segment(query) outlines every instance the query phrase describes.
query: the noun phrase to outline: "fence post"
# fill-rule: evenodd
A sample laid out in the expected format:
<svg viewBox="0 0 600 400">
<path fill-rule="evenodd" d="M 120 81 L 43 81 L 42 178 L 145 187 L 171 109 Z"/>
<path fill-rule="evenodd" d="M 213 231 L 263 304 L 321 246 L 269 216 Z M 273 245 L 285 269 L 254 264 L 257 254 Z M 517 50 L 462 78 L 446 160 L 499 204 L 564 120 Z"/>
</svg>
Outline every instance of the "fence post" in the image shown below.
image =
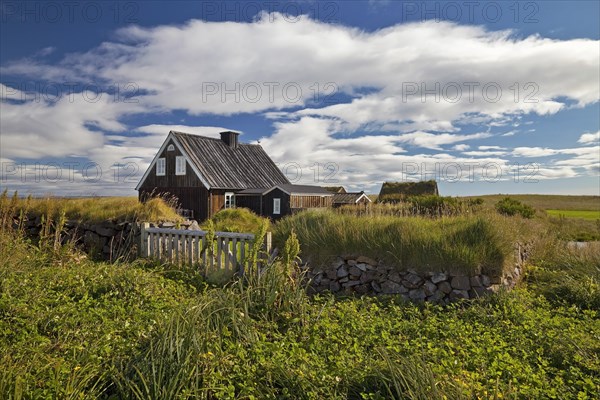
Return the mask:
<svg viewBox="0 0 600 400">
<path fill-rule="evenodd" d="M 266 232 L 265 238 L 264 241 L 264 249 L 268 258 L 271 253 L 272 245 L 272 233 L 270 232 Z"/>
<path fill-rule="evenodd" d="M 147 257 L 149 256 L 148 247 L 149 243 L 148 242 L 148 234 L 147 230 L 150 226 L 151 225 L 147 222 L 142 222 L 144 223 L 141 223 L 140 246 L 140 256 L 143 257 Z"/>
</svg>

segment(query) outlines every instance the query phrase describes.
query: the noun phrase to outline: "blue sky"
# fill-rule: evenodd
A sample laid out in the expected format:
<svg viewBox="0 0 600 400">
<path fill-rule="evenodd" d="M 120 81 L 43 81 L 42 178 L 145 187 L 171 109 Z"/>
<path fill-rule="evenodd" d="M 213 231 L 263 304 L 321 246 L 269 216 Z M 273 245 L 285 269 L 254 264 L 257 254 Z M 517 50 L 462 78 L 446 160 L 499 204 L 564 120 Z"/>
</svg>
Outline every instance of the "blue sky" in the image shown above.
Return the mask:
<svg viewBox="0 0 600 400">
<path fill-rule="evenodd" d="M 220 2 L 216 1 L 28 2 L 2 0 L 0 12 L 0 138 L 1 186 L 24 193 L 66 195 L 129 195 L 171 128 L 215 137 L 223 129 L 242 131 L 241 141 L 261 144 L 294 182 L 323 185 L 337 184 L 376 193 L 383 181 L 438 179 L 443 195 L 514 193 L 600 194 L 600 1 L 450 1 L 292 1 Z"/>
</svg>

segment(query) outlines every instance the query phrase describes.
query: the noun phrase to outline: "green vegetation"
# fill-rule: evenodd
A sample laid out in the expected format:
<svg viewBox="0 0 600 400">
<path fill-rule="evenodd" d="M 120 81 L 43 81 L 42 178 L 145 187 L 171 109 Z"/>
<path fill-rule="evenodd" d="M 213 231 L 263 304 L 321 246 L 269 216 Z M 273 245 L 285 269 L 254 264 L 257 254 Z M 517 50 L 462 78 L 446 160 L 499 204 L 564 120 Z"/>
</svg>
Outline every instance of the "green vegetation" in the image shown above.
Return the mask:
<svg viewBox="0 0 600 400">
<path fill-rule="evenodd" d="M 378 201 L 383 203 L 388 202 L 394 203 L 402 200 L 408 196 L 432 195 L 436 196 L 439 194 L 436 180 L 428 180 L 430 181 L 412 182 L 384 182 L 381 189 L 378 197 Z"/>
<path fill-rule="evenodd" d="M 600 211 L 600 196 L 586 196 L 552 195 L 515 195 L 511 194 L 510 197 L 514 199 L 522 202 L 536 209 L 544 210 L 549 209 L 572 210 L 583 210 Z M 491 208 L 499 201 L 508 196 L 499 194 L 497 195 L 488 195 L 478 196 L 484 200 L 484 204 Z"/>
<path fill-rule="evenodd" d="M 568 218 L 578 218 L 590 220 L 600 220 L 600 211 L 586 210 L 563 210 L 547 209 L 546 211 L 549 215 Z"/>
<path fill-rule="evenodd" d="M 390 215 L 363 218 L 341 213 L 303 213 L 283 220 L 274 227 L 282 252 L 282 258 L 260 270 L 250 267 L 246 276 L 223 287 L 205 284 L 197 270 L 143 261 L 116 264 L 96 263 L 75 249 L 48 239 L 33 243 L 5 222 L 8 199 L 0 213 L 0 362 L 0 399 L 377 399 L 536 399 L 541 398 L 594 399 L 600 390 L 600 246 L 591 245 L 580 251 L 558 240 L 550 218 L 505 217 L 494 212 L 436 219 L 428 217 L 395 218 Z M 457 257 L 475 265 L 495 260 L 507 239 L 536 236 L 524 282 L 514 291 L 445 306 L 407 304 L 394 297 L 335 298 L 331 295 L 308 297 L 302 282 L 303 273 L 296 263 L 298 250 L 315 249 L 322 237 L 328 247 L 340 238 L 343 246 L 355 246 L 361 252 L 388 240 L 392 252 L 403 246 L 416 257 L 417 251 L 453 257 L 446 247 L 453 243 L 462 251 Z M 267 225 L 260 225 L 259 239 Z"/>
<path fill-rule="evenodd" d="M 535 209 L 515 199 L 508 197 L 506 197 L 501 200 L 495 205 L 496 209 L 499 213 L 504 215 L 511 216 L 519 215 L 525 218 L 532 218 L 535 214 Z"/>
<path fill-rule="evenodd" d="M 215 214 L 211 219 L 214 225 L 215 231 L 228 232 L 243 232 L 241 233 L 254 232 L 261 224 L 270 222 L 268 219 L 260 217 L 248 209 L 242 208 L 236 208 L 234 209 L 229 209 L 223 210 Z"/>
<path fill-rule="evenodd" d="M 294 230 L 302 246 L 302 256 L 317 264 L 339 255 L 363 255 L 385 260 L 388 264 L 403 268 L 411 268 L 424 271 L 442 271 L 450 269 L 454 272 L 475 273 L 485 273 L 495 276 L 499 276 L 505 267 L 510 267 L 513 261 L 513 245 L 520 235 L 528 231 L 518 219 L 505 218 L 493 214 L 474 217 L 464 216 L 435 219 L 420 217 L 397 218 L 392 216 L 358 216 L 330 211 L 321 212 L 305 212 L 282 219 L 275 227 L 273 234 L 275 244 L 281 244 Z"/>
<path fill-rule="evenodd" d="M 16 197 L 9 200 L 6 189 L 0 197 L 0 207 L 5 208 L 12 201 L 12 206 L 16 211 L 16 216 L 20 211 L 29 212 L 35 215 L 43 215 L 55 217 L 64 212 L 67 219 L 88 222 L 95 222 L 109 220 L 123 221 L 128 220 L 167 221 L 182 221 L 181 217 L 175 212 L 172 199 L 153 198 L 141 204 L 136 197 L 112 197 L 66 198 L 51 197 L 41 198 L 30 198 L 20 199 Z"/>
</svg>

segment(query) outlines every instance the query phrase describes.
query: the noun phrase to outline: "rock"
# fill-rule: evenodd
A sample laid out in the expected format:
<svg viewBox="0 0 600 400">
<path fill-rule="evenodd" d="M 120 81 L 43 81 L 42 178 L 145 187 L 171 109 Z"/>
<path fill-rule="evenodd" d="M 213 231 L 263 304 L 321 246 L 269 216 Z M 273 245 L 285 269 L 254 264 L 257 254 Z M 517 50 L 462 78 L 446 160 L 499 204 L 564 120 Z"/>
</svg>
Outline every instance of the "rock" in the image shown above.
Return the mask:
<svg viewBox="0 0 600 400">
<path fill-rule="evenodd" d="M 106 254 L 110 254 L 111 252 L 111 247 L 107 245 L 104 245 L 102 251 L 102 252 Z"/>
<path fill-rule="evenodd" d="M 386 274 L 389 268 L 383 265 L 378 265 L 376 268 L 377 272 L 381 273 L 382 274 Z"/>
<path fill-rule="evenodd" d="M 353 259 L 349 259 L 348 261 L 347 259 L 347 264 L 350 266 L 355 266 L 357 263 L 357 261 Z"/>
<path fill-rule="evenodd" d="M 329 286 L 329 285 L 331 281 L 327 278 L 321 278 L 320 283 L 318 283 L 322 286 Z"/>
<path fill-rule="evenodd" d="M 348 276 L 343 278 L 338 279 L 339 284 L 340 283 L 344 283 L 349 281 L 350 280 Z"/>
<path fill-rule="evenodd" d="M 95 227 L 95 231 L 98 235 L 110 237 L 115 235 L 116 234 L 116 230 L 112 226 L 108 226 L 103 224 Z"/>
<path fill-rule="evenodd" d="M 366 284 L 362 284 L 360 285 L 355 287 L 355 292 L 359 294 L 366 294 L 369 292 L 370 286 Z"/>
<path fill-rule="evenodd" d="M 188 227 L 187 229 L 193 231 L 200 231 L 201 229 L 197 221 L 192 221 L 192 222 Z"/>
<path fill-rule="evenodd" d="M 393 271 L 389 273 L 388 278 L 389 280 L 397 283 L 401 283 L 402 281 L 402 279 L 400 275 L 397 271 Z"/>
<path fill-rule="evenodd" d="M 431 277 L 431 281 L 432 283 L 437 284 L 441 282 L 446 281 L 448 277 L 447 276 L 445 273 L 434 273 Z"/>
<path fill-rule="evenodd" d="M 381 291 L 386 294 L 395 294 L 406 293 L 409 291 L 405 287 L 397 283 L 391 281 L 387 281 L 382 284 L 381 285 Z"/>
<path fill-rule="evenodd" d="M 380 293 L 382 290 L 382 289 L 379 283 L 375 281 L 373 281 L 372 283 L 371 281 L 371 286 L 376 293 Z"/>
<path fill-rule="evenodd" d="M 321 282 L 323 275 L 319 273 L 313 276 L 312 281 L 314 285 L 319 285 Z"/>
<path fill-rule="evenodd" d="M 337 282 L 334 281 L 329 284 L 329 290 L 333 293 L 339 292 L 339 291 L 341 288 L 340 284 Z"/>
<path fill-rule="evenodd" d="M 332 263 L 331 267 L 334 269 L 336 269 L 345 264 L 345 260 L 340 257 L 337 257 Z"/>
<path fill-rule="evenodd" d="M 373 265 L 377 265 L 377 261 L 365 256 L 360 256 L 356 259 L 357 263 L 363 263 Z"/>
<path fill-rule="evenodd" d="M 348 281 L 341 285 L 345 288 L 352 287 L 360 285 L 360 281 Z"/>
<path fill-rule="evenodd" d="M 362 274 L 362 271 L 358 268 L 355 266 L 353 266 L 349 268 L 348 271 L 351 275 L 358 277 Z"/>
<path fill-rule="evenodd" d="M 331 269 L 326 272 L 327 278 L 331 280 L 335 280 L 337 277 L 337 269 Z"/>
<path fill-rule="evenodd" d="M 454 276 L 451 281 L 451 285 L 453 289 L 462 290 L 468 290 L 471 288 L 470 281 L 469 277 L 465 276 Z"/>
<path fill-rule="evenodd" d="M 100 236 L 95 233 L 91 231 L 86 231 L 83 237 L 84 246 L 89 250 L 96 249 L 94 250 L 99 250 L 103 248 L 107 241 L 105 237 Z"/>
<path fill-rule="evenodd" d="M 368 283 L 372 281 L 375 277 L 375 273 L 372 271 L 367 271 L 362 274 L 360 278 L 361 283 Z"/>
<path fill-rule="evenodd" d="M 347 267 L 344 264 L 337 269 L 337 277 L 342 278 L 348 276 L 349 274 Z"/>
<path fill-rule="evenodd" d="M 452 290 L 451 284 L 446 281 L 443 282 L 439 283 L 437 286 L 439 291 L 443 292 L 441 293 L 449 294 Z"/>
<path fill-rule="evenodd" d="M 445 295 L 444 293 L 438 290 L 428 297 L 427 298 L 426 300 L 433 303 L 439 303 L 443 298 L 444 300 Z"/>
<path fill-rule="evenodd" d="M 423 301 L 427 297 L 424 290 L 421 288 L 417 289 L 414 289 L 409 291 L 409 298 L 414 301 Z"/>
<path fill-rule="evenodd" d="M 414 273 L 408 273 L 404 278 L 403 282 L 402 282 L 406 287 L 411 289 L 415 289 L 422 285 L 423 281 L 423 279 L 418 275 Z"/>
<path fill-rule="evenodd" d="M 480 276 L 472 276 L 474 277 L 470 277 L 470 283 L 471 287 L 481 287 L 483 286 L 479 277 Z"/>
<path fill-rule="evenodd" d="M 500 284 L 502 281 L 502 277 L 500 276 L 494 276 L 490 277 L 490 284 L 493 285 Z"/>
<path fill-rule="evenodd" d="M 364 272 L 367 271 L 368 264 L 363 263 L 360 263 L 356 264 L 356 267 L 362 271 Z"/>
<path fill-rule="evenodd" d="M 469 295 L 467 290 L 457 290 L 455 289 L 449 294 L 449 298 L 452 300 L 465 299 L 469 299 Z"/>
<path fill-rule="evenodd" d="M 438 290 L 436 285 L 433 283 L 429 281 L 425 281 L 425 282 L 423 285 L 423 289 L 426 295 L 429 296 L 433 295 L 437 290 Z"/>
<path fill-rule="evenodd" d="M 485 275 L 481 274 L 483 275 L 480 275 L 480 280 L 483 286 L 485 287 L 489 287 L 491 284 L 491 282 L 489 276 Z"/>
<path fill-rule="evenodd" d="M 160 227 L 163 228 L 174 228 L 175 226 L 175 224 L 171 222 L 164 222 L 160 224 Z"/>
</svg>

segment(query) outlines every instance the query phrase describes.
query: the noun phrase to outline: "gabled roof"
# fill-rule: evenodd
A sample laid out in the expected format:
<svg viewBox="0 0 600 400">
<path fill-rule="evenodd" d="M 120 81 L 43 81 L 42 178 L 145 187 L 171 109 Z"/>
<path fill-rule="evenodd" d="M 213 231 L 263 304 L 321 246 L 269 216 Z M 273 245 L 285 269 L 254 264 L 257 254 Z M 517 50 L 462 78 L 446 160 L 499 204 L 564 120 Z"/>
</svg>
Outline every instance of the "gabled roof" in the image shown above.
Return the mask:
<svg viewBox="0 0 600 400">
<path fill-rule="evenodd" d="M 240 191 L 235 194 L 238 195 L 264 195 L 268 193 L 277 188 L 290 195 L 304 195 L 327 196 L 333 196 L 334 194 L 330 192 L 325 188 L 317 186 L 286 184 L 277 185 L 267 188 L 252 188 Z"/>
<path fill-rule="evenodd" d="M 355 204 L 363 198 L 366 198 L 371 203 L 371 199 L 363 192 L 355 192 L 353 193 L 338 193 L 334 194 L 333 201 L 334 204 Z"/>
<path fill-rule="evenodd" d="M 170 139 L 174 141 L 191 165 L 193 170 L 208 189 L 241 189 L 263 187 L 272 187 L 276 185 L 283 185 L 291 183 L 265 152 L 260 145 L 252 144 L 238 143 L 234 149 L 220 139 L 211 138 L 177 131 L 170 131 L 165 143 Z M 161 149 L 151 164 L 148 170 L 138 185 L 136 189 L 141 186 L 149 171 L 153 166 L 158 156 L 162 151 L 162 146 Z"/>
</svg>

